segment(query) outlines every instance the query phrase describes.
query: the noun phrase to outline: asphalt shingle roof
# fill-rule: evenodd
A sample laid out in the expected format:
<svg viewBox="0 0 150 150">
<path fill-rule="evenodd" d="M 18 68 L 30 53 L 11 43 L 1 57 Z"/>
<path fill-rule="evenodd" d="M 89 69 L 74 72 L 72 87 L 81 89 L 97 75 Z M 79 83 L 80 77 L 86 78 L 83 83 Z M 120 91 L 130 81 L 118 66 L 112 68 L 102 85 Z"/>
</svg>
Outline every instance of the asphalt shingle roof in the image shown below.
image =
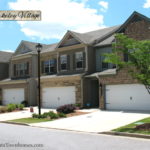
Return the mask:
<svg viewBox="0 0 150 150">
<path fill-rule="evenodd" d="M 95 43 L 95 47 L 107 45 L 111 45 L 112 43 L 115 39 L 114 35 L 111 35 L 111 36 L 96 44 Z"/>
<path fill-rule="evenodd" d="M 13 53 L 10 52 L 0 51 L 0 63 L 3 62 L 1 63 L 5 63 L 9 62 L 10 59 Z"/>
<path fill-rule="evenodd" d="M 20 44 L 21 45 L 23 45 L 24 46 L 26 50 L 25 49 L 22 53 L 20 50 L 18 52 L 16 49 L 16 53 L 15 51 L 14 56 L 18 56 L 23 54 L 31 52 L 29 53 L 33 53 L 37 52 L 36 46 L 38 43 L 26 41 L 22 40 Z M 41 53 L 53 51 L 55 50 L 57 43 L 55 44 L 48 44 L 50 45 L 40 43 L 42 46 Z M 18 50 L 19 48 L 20 47 L 17 48 Z"/>
<path fill-rule="evenodd" d="M 68 31 L 65 35 L 63 39 L 58 43 L 48 45 L 46 44 L 42 44 L 43 48 L 42 49 L 42 53 L 48 52 L 55 51 L 56 48 L 59 47 L 59 46 L 64 39 L 65 39 L 66 35 L 70 34 L 74 36 L 74 38 L 82 43 L 95 46 L 102 46 L 111 44 L 114 39 L 114 34 L 118 32 L 128 24 L 133 18 L 133 17 L 138 16 L 141 18 L 145 19 L 149 21 L 150 21 L 150 18 L 146 17 L 143 15 L 137 12 L 134 12 L 127 20 L 124 24 L 117 26 L 110 27 L 97 30 L 84 33 L 79 33 L 72 31 Z M 26 41 L 22 41 L 21 44 L 24 45 L 26 50 L 23 50 L 23 52 L 19 51 L 17 51 L 13 54 L 15 55 L 18 55 L 30 52 L 32 53 L 37 51 L 35 45 L 36 47 L 37 43 Z"/>
<path fill-rule="evenodd" d="M 88 44 L 93 44 L 97 41 L 100 41 L 107 36 L 108 36 L 115 32 L 120 26 L 112 26 L 114 27 L 110 27 L 106 28 L 93 31 L 84 33 L 79 33 L 71 31 L 69 32 L 71 32 L 83 42 L 83 43 Z"/>
</svg>

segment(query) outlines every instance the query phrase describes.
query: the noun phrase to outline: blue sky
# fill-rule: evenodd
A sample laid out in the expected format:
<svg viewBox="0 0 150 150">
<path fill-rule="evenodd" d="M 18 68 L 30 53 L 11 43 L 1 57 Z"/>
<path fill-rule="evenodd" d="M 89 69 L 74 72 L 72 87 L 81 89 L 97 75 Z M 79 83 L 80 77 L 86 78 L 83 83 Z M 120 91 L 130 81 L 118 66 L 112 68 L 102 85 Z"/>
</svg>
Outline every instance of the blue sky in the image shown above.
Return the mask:
<svg viewBox="0 0 150 150">
<path fill-rule="evenodd" d="M 137 11 L 149 17 L 150 17 L 150 0 L 0 0 L 0 10 L 42 10 L 42 21 L 31 22 L 4 21 L 0 21 L 0 50 L 14 51 L 22 40 L 37 42 L 48 44 L 59 42 L 67 30 L 72 30 L 78 32 L 85 32 L 102 28 L 121 24 L 134 12 L 132 11 Z"/>
</svg>

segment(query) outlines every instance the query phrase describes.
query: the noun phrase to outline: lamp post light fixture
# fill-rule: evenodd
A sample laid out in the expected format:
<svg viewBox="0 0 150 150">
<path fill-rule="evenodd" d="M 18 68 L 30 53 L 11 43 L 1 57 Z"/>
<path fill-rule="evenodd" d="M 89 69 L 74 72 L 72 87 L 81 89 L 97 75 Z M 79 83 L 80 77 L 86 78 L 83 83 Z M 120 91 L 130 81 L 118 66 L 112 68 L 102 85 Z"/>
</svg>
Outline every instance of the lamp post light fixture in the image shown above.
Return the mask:
<svg viewBox="0 0 150 150">
<path fill-rule="evenodd" d="M 38 107 L 39 115 L 41 115 L 41 91 L 40 78 L 41 73 L 40 70 L 40 53 L 43 46 L 39 43 L 36 45 L 36 47 L 38 54 Z"/>
</svg>

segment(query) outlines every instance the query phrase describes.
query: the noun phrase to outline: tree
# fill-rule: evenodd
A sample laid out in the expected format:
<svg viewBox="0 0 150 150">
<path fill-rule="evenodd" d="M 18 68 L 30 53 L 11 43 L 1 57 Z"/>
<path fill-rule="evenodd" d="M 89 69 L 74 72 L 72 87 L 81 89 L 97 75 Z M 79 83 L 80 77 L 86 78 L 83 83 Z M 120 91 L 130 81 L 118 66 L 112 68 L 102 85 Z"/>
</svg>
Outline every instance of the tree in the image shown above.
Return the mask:
<svg viewBox="0 0 150 150">
<path fill-rule="evenodd" d="M 116 40 L 116 42 L 112 44 L 113 48 L 112 53 L 103 54 L 105 55 L 105 60 L 103 61 L 114 64 L 118 67 L 121 68 L 128 67 L 131 74 L 133 78 L 137 79 L 140 83 L 144 84 L 149 94 L 150 94 L 150 40 L 146 40 L 140 41 L 129 38 L 126 35 L 122 34 L 116 34 L 115 38 Z"/>
</svg>

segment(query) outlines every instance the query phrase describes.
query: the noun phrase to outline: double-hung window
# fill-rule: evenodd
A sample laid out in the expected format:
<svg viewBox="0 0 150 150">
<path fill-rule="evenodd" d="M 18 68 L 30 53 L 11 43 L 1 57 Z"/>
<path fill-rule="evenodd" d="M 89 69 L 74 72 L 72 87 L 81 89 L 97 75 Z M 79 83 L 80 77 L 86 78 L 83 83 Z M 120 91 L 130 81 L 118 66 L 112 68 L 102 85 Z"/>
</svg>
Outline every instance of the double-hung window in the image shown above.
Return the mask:
<svg viewBox="0 0 150 150">
<path fill-rule="evenodd" d="M 26 63 L 14 64 L 14 75 L 18 77 L 21 77 L 29 75 L 29 64 L 27 61 Z"/>
<path fill-rule="evenodd" d="M 48 74 L 52 74 L 55 73 L 55 61 L 56 63 L 55 59 L 50 59 L 52 60 L 48 60 L 44 62 L 44 73 Z"/>
<path fill-rule="evenodd" d="M 61 55 L 60 58 L 60 64 L 61 70 L 65 70 L 63 71 L 67 70 L 67 55 Z"/>
<path fill-rule="evenodd" d="M 76 65 L 76 69 L 82 69 L 83 67 L 83 52 L 76 52 L 75 55 Z"/>
</svg>

